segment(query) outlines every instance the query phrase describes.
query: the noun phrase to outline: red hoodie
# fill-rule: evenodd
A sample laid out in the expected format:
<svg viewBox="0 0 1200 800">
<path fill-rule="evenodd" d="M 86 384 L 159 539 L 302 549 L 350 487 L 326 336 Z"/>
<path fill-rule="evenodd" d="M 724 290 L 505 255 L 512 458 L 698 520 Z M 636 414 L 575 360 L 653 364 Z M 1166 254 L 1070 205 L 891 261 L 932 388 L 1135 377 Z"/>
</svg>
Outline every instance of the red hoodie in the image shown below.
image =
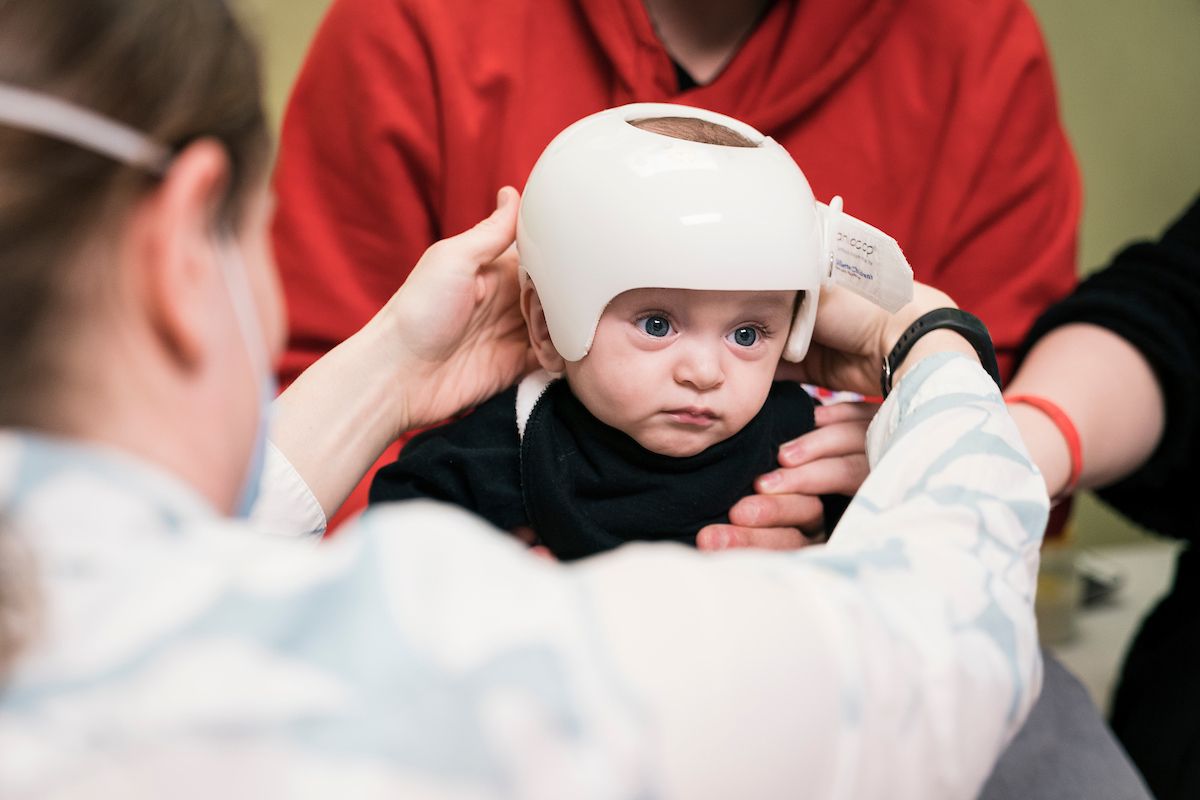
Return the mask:
<svg viewBox="0 0 1200 800">
<path fill-rule="evenodd" d="M 1021 0 L 776 0 L 725 69 L 708 85 L 679 93 L 675 68 L 657 37 L 641 0 L 335 0 L 312 46 L 285 117 L 276 182 L 279 204 L 274 237 L 293 328 L 281 375 L 288 382 L 319 356 L 363 325 L 397 289 L 428 244 L 463 230 L 489 214 L 500 185 L 521 185 L 545 144 L 568 123 L 602 108 L 637 101 L 669 101 L 709 108 L 745 120 L 785 146 L 804 170 L 819 200 L 841 193 L 848 211 L 898 239 L 919 278 L 946 291 L 989 324 L 1006 373 L 1015 347 L 1040 311 L 1073 288 L 1080 190 L 1076 168 L 1058 116 L 1050 64 L 1034 18 Z M 363 484 L 342 511 L 360 508 L 366 498 Z"/>
</svg>

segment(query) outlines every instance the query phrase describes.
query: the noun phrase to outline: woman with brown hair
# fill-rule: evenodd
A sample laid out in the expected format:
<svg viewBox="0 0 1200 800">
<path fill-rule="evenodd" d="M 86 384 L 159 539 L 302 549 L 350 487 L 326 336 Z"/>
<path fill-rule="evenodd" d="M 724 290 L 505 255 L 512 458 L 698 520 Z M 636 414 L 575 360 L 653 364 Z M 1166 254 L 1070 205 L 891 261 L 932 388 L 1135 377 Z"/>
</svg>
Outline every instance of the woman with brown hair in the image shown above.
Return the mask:
<svg viewBox="0 0 1200 800">
<path fill-rule="evenodd" d="M 635 547 L 570 569 L 541 562 L 475 518 L 429 503 L 406 503 L 370 512 L 328 545 L 305 541 L 399 432 L 441 419 L 513 382 L 527 355 L 511 252 L 517 197 L 506 189 L 489 220 L 428 250 L 404 286 L 363 329 L 314 365 L 272 405 L 271 443 L 264 439 L 269 366 L 282 347 L 284 325 L 268 240 L 267 148 L 254 49 L 217 0 L 0 0 L 0 557 L 0 795 L 383 795 L 434 797 L 830 796 L 961 797 L 972 795 L 1033 701 L 1041 674 L 1030 601 L 1047 497 L 971 344 L 947 330 L 907 339 L 871 450 L 877 468 L 823 553 L 708 556 L 678 547 Z M 866 390 L 910 323 L 949 299 L 926 290 L 892 319 L 829 291 L 814 335 L 825 384 Z"/>
</svg>

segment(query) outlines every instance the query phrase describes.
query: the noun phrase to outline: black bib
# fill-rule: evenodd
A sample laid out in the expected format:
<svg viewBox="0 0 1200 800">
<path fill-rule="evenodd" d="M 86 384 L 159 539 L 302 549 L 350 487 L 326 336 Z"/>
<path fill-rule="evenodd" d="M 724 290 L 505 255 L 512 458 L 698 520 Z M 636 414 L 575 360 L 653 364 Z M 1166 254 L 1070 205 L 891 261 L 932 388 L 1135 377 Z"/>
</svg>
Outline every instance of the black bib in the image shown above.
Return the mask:
<svg viewBox="0 0 1200 800">
<path fill-rule="evenodd" d="M 729 509 L 743 497 L 754 493 L 753 480 L 776 467 L 778 446 L 814 428 L 813 401 L 797 383 L 775 382 L 762 410 L 737 434 L 691 457 L 669 457 L 646 450 L 631 437 L 599 421 L 576 398 L 563 380 L 552 383 L 537 401 L 526 425 L 520 452 L 522 494 L 529 522 L 544 544 L 560 559 L 569 560 L 608 550 L 630 541 L 677 541 L 695 546 L 697 532 L 708 524 L 727 522 Z"/>
</svg>

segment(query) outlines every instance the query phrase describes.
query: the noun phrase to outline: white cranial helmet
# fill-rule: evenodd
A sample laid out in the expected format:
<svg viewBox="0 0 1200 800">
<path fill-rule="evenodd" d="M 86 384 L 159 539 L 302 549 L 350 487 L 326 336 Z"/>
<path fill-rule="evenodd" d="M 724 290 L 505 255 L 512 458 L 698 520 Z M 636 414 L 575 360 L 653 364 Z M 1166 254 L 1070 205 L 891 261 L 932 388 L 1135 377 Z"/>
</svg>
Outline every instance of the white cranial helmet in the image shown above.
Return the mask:
<svg viewBox="0 0 1200 800">
<path fill-rule="evenodd" d="M 536 163 L 527 182 L 518 219 L 517 241 L 522 267 L 537 288 L 554 346 L 564 359 L 575 362 L 587 355 L 601 314 L 616 295 L 637 288 L 724 290 L 805 290 L 784 349 L 784 358 L 799 362 L 808 350 L 822 283 L 841 282 L 892 311 L 911 298 L 912 274 L 893 239 L 841 212 L 840 197 L 827 206 L 817 202 L 803 173 L 783 147 L 748 125 L 715 112 L 672 104 L 642 103 L 605 110 L 570 125 L 549 144 Z M 757 147 L 734 147 L 683 140 L 636 127 L 629 122 L 659 117 L 690 117 L 725 126 L 754 142 Z"/>
</svg>

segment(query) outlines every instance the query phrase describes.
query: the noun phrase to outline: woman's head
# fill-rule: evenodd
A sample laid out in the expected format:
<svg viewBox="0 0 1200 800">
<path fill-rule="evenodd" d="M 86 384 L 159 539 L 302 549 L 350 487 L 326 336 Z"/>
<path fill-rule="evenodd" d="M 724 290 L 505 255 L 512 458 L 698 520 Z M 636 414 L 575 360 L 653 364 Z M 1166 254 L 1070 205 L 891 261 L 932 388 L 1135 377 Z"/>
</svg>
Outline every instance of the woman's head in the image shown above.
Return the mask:
<svg viewBox="0 0 1200 800">
<path fill-rule="evenodd" d="M 125 164 L 59 138 L 0 124 L 0 350 L 0 426 L 17 425 L 80 433 L 79 397 L 122 403 L 111 360 L 120 357 L 125 379 L 145 396 L 166 401 L 186 383 L 203 384 L 214 398 L 235 373 L 221 374 L 220 350 L 245 373 L 245 353 L 232 351 L 233 316 L 225 287 L 217 281 L 224 257 L 215 241 L 237 242 L 247 267 L 267 339 L 275 346 L 282 326 L 274 275 L 266 244 L 265 181 L 270 145 L 261 99 L 257 51 L 222 0 L 92 0 L 0 0 L 0 83 L 56 97 L 139 131 L 174 154 L 163 176 Z M 227 387 L 231 402 L 246 406 L 240 387 Z"/>
<path fill-rule="evenodd" d="M 197 139 L 210 137 L 220 142 L 230 161 L 229 175 L 217 213 L 229 224 L 237 225 L 266 167 L 269 141 L 261 103 L 256 53 L 224 3 L 211 0 L 160 0 L 132 3 L 122 0 L 99 0 L 83 4 L 66 0 L 3 0 L 0 4 L 0 82 L 35 90 L 69 101 L 127 125 L 178 152 Z M 97 246 L 103 231 L 114 232 L 131 207 L 158 183 L 156 177 L 59 139 L 0 126 L 0 343 L 7 355 L 0 369 L 0 424 L 25 423 L 41 404 L 34 399 L 47 392 L 59 337 L 46 329 L 82 312 L 70 306 L 93 295 L 84 286 L 104 278 L 105 264 L 79 262 L 85 248 Z M 90 277 L 70 273 L 92 270 Z"/>
</svg>

